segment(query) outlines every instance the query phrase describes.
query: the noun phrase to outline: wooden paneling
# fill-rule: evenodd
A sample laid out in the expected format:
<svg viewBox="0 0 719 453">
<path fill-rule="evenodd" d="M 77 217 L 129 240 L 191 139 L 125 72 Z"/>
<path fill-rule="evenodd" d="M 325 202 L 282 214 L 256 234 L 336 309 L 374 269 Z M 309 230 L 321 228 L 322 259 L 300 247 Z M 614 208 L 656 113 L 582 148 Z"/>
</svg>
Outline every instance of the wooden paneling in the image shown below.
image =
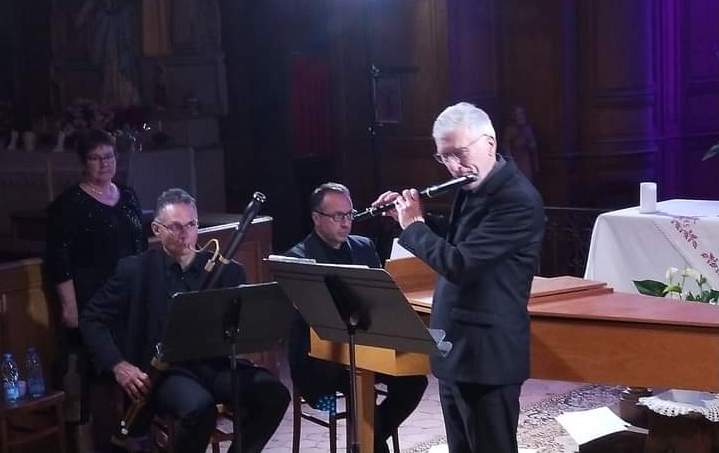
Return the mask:
<svg viewBox="0 0 719 453">
<path fill-rule="evenodd" d="M 509 107 L 514 104 L 524 106 L 531 122 L 539 136 L 543 151 L 548 151 L 545 145 L 551 132 L 553 141 L 557 141 L 561 123 L 560 103 L 556 102 L 562 95 L 562 86 L 557 72 L 561 65 L 564 52 L 561 43 L 561 12 L 564 5 L 558 1 L 536 2 L 528 0 L 511 0 L 502 4 L 501 18 L 502 22 L 502 51 L 501 55 L 503 90 L 501 100 L 502 109 L 501 116 L 493 118 L 499 127 L 508 115 Z"/>
<path fill-rule="evenodd" d="M 719 192 L 706 182 L 718 169 L 713 162 L 699 163 L 700 157 L 719 135 L 719 58 L 715 55 L 719 32 L 715 24 L 719 5 L 709 0 L 675 1 L 640 0 L 629 2 L 614 0 L 548 1 L 538 4 L 525 0 L 509 0 L 499 5 L 502 33 L 499 45 L 502 68 L 499 102 L 503 113 L 514 102 L 524 102 L 538 140 L 541 172 L 540 187 L 548 204 L 617 207 L 636 203 L 636 183 L 643 180 L 659 181 L 660 197 L 679 196 L 717 197 Z"/>
<path fill-rule="evenodd" d="M 265 157 L 254 159 L 236 156 L 227 160 L 238 186 L 254 178 L 270 181 L 274 187 L 289 187 L 294 183 L 282 173 L 270 174 L 264 168 L 281 168 L 285 117 L 277 88 L 263 90 L 262 75 L 270 80 L 285 76 L 283 62 L 293 52 L 311 52 L 325 58 L 330 68 L 333 165 L 328 165 L 327 175 L 350 186 L 356 207 L 364 207 L 382 191 L 410 186 L 422 187 L 446 177 L 445 171 L 427 158 L 435 146 L 430 136 L 432 121 L 445 106 L 460 100 L 472 101 L 489 112 L 501 137 L 511 105 L 523 104 L 537 139 L 540 163 L 539 186 L 547 204 L 613 208 L 636 204 L 639 181 L 657 180 L 660 197 L 693 196 L 716 197 L 719 193 L 709 182 L 719 168 L 719 160 L 700 163 L 700 156 L 719 136 L 719 59 L 714 54 L 719 32 L 716 23 L 719 5 L 713 0 L 419 0 L 318 0 L 272 3 L 273 7 L 233 6 L 249 25 L 273 18 L 277 32 L 266 40 L 252 44 L 255 35 L 245 31 L 243 64 L 229 78 L 231 86 L 243 85 L 253 104 L 270 107 L 247 107 L 246 97 L 236 95 L 229 110 L 240 109 L 244 115 L 231 124 L 262 123 L 237 140 L 248 142 L 243 152 Z M 401 74 L 402 122 L 376 127 L 372 136 L 372 101 L 370 65 L 416 69 Z M 306 214 L 305 210 L 284 202 L 292 212 L 272 212 L 282 229 Z M 238 62 L 228 49 L 228 68 Z M 305 45 L 312 38 L 316 46 Z"/>
<path fill-rule="evenodd" d="M 719 30 L 716 26 L 716 19 L 719 15 L 719 3 L 705 0 L 684 0 L 683 5 L 682 27 L 685 38 L 685 49 L 686 63 L 684 67 L 686 71 L 688 84 L 703 81 L 717 81 L 719 74 L 719 60 L 716 56 L 717 48 L 717 40 L 719 40 Z"/>
<path fill-rule="evenodd" d="M 295 11 L 295 15 L 315 17 L 303 26 L 274 36 L 275 45 L 267 49 L 281 55 L 301 46 L 283 42 L 295 37 L 314 36 L 322 43 L 315 48 L 330 62 L 332 127 L 337 178 L 351 188 L 356 206 L 363 207 L 381 191 L 410 186 L 420 187 L 447 177 L 443 169 L 427 159 L 434 147 L 430 136 L 432 121 L 446 105 L 461 100 L 472 101 L 489 112 L 501 137 L 511 105 L 524 104 L 538 142 L 540 165 L 539 185 L 547 204 L 617 207 L 636 203 L 637 182 L 658 179 L 660 195 L 711 194 L 691 175 L 704 146 L 715 138 L 719 123 L 719 88 L 716 83 L 719 61 L 713 54 L 716 40 L 716 3 L 709 0 L 633 0 L 549 0 L 538 2 L 527 0 L 393 0 L 369 2 L 362 0 L 324 0 L 310 12 L 300 13 L 296 2 L 275 5 L 280 24 L 287 20 L 282 11 Z M 417 68 L 401 74 L 402 122 L 375 128 L 372 136 L 372 100 L 370 68 L 373 63 L 380 68 Z M 690 133 L 706 139 L 684 141 Z M 308 23 L 326 32 L 312 32 Z M 713 162 L 701 165 L 714 169 Z"/>
<path fill-rule="evenodd" d="M 4 352 L 12 352 L 21 368 L 24 360 L 26 351 L 29 346 L 36 346 L 40 354 L 46 379 L 49 379 L 54 361 L 57 345 L 55 333 L 56 325 L 56 314 L 51 301 L 46 298 L 43 284 L 42 271 L 42 261 L 38 259 L 29 259 L 0 265 L 0 350 Z"/>
<path fill-rule="evenodd" d="M 592 90 L 589 94 L 594 96 L 611 93 L 626 93 L 630 95 L 634 92 L 649 91 L 654 87 L 654 36 L 653 31 L 656 2 L 649 0 L 626 2 L 619 0 L 591 0 L 583 2 L 579 12 L 585 24 L 585 29 L 580 31 L 588 44 L 587 53 L 589 69 L 589 79 Z"/>
<path fill-rule="evenodd" d="M 492 113 L 496 105 L 499 88 L 499 69 L 497 7 L 497 2 L 493 0 L 480 1 L 466 0 L 448 1 L 448 32 L 450 87 L 450 102 L 462 100 L 474 102 Z"/>
<path fill-rule="evenodd" d="M 689 0 L 684 3 L 683 14 L 681 18 L 681 25 L 684 47 L 682 51 L 684 72 L 682 76 L 684 105 L 684 123 L 688 133 L 700 133 L 709 130 L 717 130 L 719 122 L 719 53 L 719 29 L 716 25 L 719 17 L 719 3 L 696 0 Z M 706 108 L 711 105 L 715 108 Z"/>
<path fill-rule="evenodd" d="M 390 188 L 425 185 L 442 176 L 441 169 L 433 166 L 430 155 L 433 151 L 431 128 L 435 115 L 445 106 L 447 95 L 447 60 L 446 35 L 447 13 L 444 1 L 434 0 L 369 2 L 353 0 L 331 3 L 331 23 L 336 26 L 333 30 L 337 39 L 332 43 L 331 60 L 332 72 L 336 82 L 333 86 L 333 108 L 335 112 L 338 147 L 341 152 L 339 176 L 351 189 L 356 206 L 365 206 L 380 193 Z M 380 76 L 395 77 L 400 81 L 401 119 L 399 123 L 376 125 L 374 138 L 369 129 L 373 125 L 370 65 L 379 68 Z"/>
<path fill-rule="evenodd" d="M 566 205 L 569 190 L 568 177 L 572 170 L 570 158 L 577 150 L 577 100 L 576 61 L 579 54 L 577 47 L 577 2 L 573 0 L 552 0 L 541 2 L 526 0 L 499 1 L 501 28 L 500 55 L 502 84 L 499 99 L 499 110 L 493 118 L 501 142 L 504 127 L 508 122 L 512 106 L 517 105 L 525 107 L 528 120 L 533 128 L 538 145 L 539 177 L 536 183 L 549 203 Z"/>
<path fill-rule="evenodd" d="M 463 99 L 488 110 L 500 135 L 512 104 L 524 104 L 539 144 L 540 186 L 547 204 L 613 206 L 635 202 L 635 181 L 657 179 L 661 196 L 718 196 L 719 191 L 706 182 L 719 169 L 714 162 L 699 163 L 705 147 L 719 140 L 719 59 L 717 55 L 719 4 L 714 0 L 311 0 L 269 0 L 258 2 L 179 0 L 156 0 L 156 5 L 171 5 L 166 31 L 173 54 L 163 59 L 146 59 L 141 85 L 145 102 L 155 93 L 154 62 L 165 62 L 171 106 L 181 107 L 188 93 L 200 98 L 204 111 L 229 112 L 222 139 L 237 144 L 227 150 L 228 193 L 231 207 L 257 189 L 268 189 L 282 247 L 299 239 L 304 232 L 294 227 L 307 213 L 298 207 L 298 183 L 292 169 L 292 130 L 288 91 L 291 75 L 288 62 L 297 54 L 311 55 L 330 65 L 332 157 L 326 173 L 351 187 L 357 205 L 365 205 L 384 189 L 424 185 L 444 177 L 443 169 L 431 166 L 428 155 L 434 147 L 429 134 L 433 119 L 444 106 Z M 98 68 L 89 60 L 90 27 L 78 27 L 73 20 L 84 2 L 79 0 L 23 2 L 12 0 L 2 7 L 12 40 L 8 68 L 0 71 L 0 79 L 15 83 L 11 95 L 18 100 L 29 96 L 32 111 L 59 109 L 57 103 L 79 97 L 99 98 Z M 372 98 L 370 68 L 373 63 L 382 70 L 393 68 L 417 69 L 401 73 L 402 122 L 376 128 L 372 136 Z M 45 68 L 52 57 L 57 80 L 49 81 Z M 227 102 L 221 46 L 227 56 Z M 618 182 L 606 198 L 604 179 Z M 33 74 L 28 80 L 19 80 L 23 73 Z"/>
<path fill-rule="evenodd" d="M 657 43 L 655 36 L 657 2 L 646 0 L 632 2 L 588 0 L 580 3 L 578 12 L 580 17 L 578 34 L 581 50 L 578 73 L 581 78 L 582 94 L 579 99 L 580 114 L 578 155 L 582 160 L 578 167 L 575 183 L 583 182 L 590 196 L 579 194 L 573 198 L 577 204 L 593 206 L 627 204 L 634 200 L 636 183 L 643 179 L 655 180 L 656 176 L 652 153 L 656 151 L 657 121 L 657 69 L 654 57 Z M 590 179 L 586 177 L 598 169 L 604 177 Z M 610 186 L 612 193 L 604 197 L 596 197 Z M 604 198 L 602 205 L 592 201 L 592 198 Z"/>
<path fill-rule="evenodd" d="M 53 105 L 53 89 L 51 75 L 51 19 L 50 14 L 51 0 L 40 0 L 30 3 L 19 0 L 4 0 L 0 9 L 0 15 L 6 15 L 0 22 L 4 29 L 0 36 L 0 48 L 3 52 L 3 67 L 0 71 L 0 82 L 6 83 L 0 90 L 0 100 L 12 102 L 14 118 L 13 127 L 28 130 L 33 127 L 33 120 L 39 122 L 40 116 L 46 114 Z"/>
<path fill-rule="evenodd" d="M 719 160 L 702 162 L 701 158 L 706 151 L 719 140 L 719 55 L 716 55 L 719 32 L 716 26 L 716 18 L 719 13 L 719 4 L 710 0 L 680 1 L 673 0 L 662 2 L 662 24 L 663 60 L 662 64 L 663 90 L 663 126 L 665 139 L 662 144 L 662 172 L 666 195 L 672 197 L 695 198 L 717 198 L 719 191 L 712 182 L 719 169 Z"/>
</svg>

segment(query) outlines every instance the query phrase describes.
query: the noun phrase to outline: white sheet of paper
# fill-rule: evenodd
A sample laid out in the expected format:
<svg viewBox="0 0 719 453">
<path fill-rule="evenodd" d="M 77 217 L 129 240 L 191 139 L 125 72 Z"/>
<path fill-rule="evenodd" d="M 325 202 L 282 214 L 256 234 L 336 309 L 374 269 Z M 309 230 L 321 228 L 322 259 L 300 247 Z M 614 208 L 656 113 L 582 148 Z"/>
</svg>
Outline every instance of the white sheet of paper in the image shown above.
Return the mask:
<svg viewBox="0 0 719 453">
<path fill-rule="evenodd" d="M 317 263 L 315 259 L 290 257 L 281 255 L 270 255 L 265 259 L 268 261 L 272 261 L 292 263 L 305 264 L 321 267 L 349 268 L 354 268 L 367 269 L 370 267 L 366 265 L 344 264 Z"/>
<path fill-rule="evenodd" d="M 393 241 L 390 257 L 390 259 L 395 259 L 408 258 L 415 257 L 410 251 L 403 247 L 398 243 L 398 238 L 394 238 Z"/>
<path fill-rule="evenodd" d="M 316 263 L 316 260 L 311 258 L 302 258 L 286 256 L 282 255 L 270 254 L 267 258 L 267 260 L 272 261 L 286 262 L 293 263 L 301 263 L 312 264 Z"/>
<path fill-rule="evenodd" d="M 629 424 L 615 414 L 607 407 L 599 408 L 585 411 L 569 412 L 565 412 L 555 418 L 577 443 L 581 445 L 598 438 L 617 432 L 628 430 Z"/>
</svg>

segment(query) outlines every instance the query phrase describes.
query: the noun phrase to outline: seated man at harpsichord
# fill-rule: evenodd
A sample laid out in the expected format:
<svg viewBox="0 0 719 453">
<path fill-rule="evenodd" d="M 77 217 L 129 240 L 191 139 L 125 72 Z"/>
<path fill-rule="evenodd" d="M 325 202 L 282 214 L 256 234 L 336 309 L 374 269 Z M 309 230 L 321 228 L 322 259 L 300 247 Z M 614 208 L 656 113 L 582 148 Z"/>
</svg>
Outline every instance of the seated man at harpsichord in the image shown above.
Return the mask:
<svg viewBox="0 0 719 453">
<path fill-rule="evenodd" d="M 314 190 L 310 200 L 311 215 L 314 226 L 313 232 L 284 254 L 293 257 L 314 259 L 319 263 L 364 265 L 376 268 L 382 267 L 373 242 L 366 237 L 350 235 L 354 214 L 352 201 L 349 190 L 343 185 L 335 183 L 325 183 Z M 331 410 L 337 390 L 346 394 L 349 390 L 349 374 L 342 365 L 309 357 L 309 326 L 297 312 L 289 344 L 289 362 L 293 383 L 311 406 Z M 374 451 L 378 453 L 388 452 L 387 440 L 403 421 L 412 413 L 419 403 L 427 385 L 427 378 L 423 376 L 407 376 L 399 377 L 377 374 L 377 381 L 387 385 L 387 396 L 376 408 L 375 416 Z"/>
</svg>

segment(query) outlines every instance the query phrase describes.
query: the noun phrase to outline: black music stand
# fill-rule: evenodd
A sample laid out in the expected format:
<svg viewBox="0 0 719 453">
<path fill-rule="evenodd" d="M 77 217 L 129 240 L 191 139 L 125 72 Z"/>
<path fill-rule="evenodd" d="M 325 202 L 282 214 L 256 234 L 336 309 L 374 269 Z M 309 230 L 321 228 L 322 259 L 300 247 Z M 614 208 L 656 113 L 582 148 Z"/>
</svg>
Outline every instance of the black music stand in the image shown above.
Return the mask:
<svg viewBox="0 0 719 453">
<path fill-rule="evenodd" d="M 279 340 L 288 337 L 293 309 L 291 304 L 277 282 L 250 285 L 241 285 L 237 287 L 180 293 L 174 294 L 171 299 L 167 328 L 162 343 L 163 361 L 171 363 L 229 355 L 231 364 L 233 405 L 233 441 L 235 451 L 241 451 L 241 425 L 238 365 L 238 354 L 267 350 Z M 188 332 L 198 333 L 189 336 Z"/>
<path fill-rule="evenodd" d="M 312 327 L 323 340 L 349 344 L 350 368 L 350 394 L 349 403 L 352 407 L 348 411 L 352 419 L 350 434 L 353 453 L 359 452 L 357 423 L 355 346 L 362 345 L 393 349 L 398 351 L 431 354 L 447 354 L 451 348 L 451 343 L 444 341 L 444 332 L 428 330 L 386 270 L 354 266 L 308 263 L 304 261 L 280 258 L 276 260 L 267 260 L 273 276 L 280 284 L 308 324 Z"/>
</svg>

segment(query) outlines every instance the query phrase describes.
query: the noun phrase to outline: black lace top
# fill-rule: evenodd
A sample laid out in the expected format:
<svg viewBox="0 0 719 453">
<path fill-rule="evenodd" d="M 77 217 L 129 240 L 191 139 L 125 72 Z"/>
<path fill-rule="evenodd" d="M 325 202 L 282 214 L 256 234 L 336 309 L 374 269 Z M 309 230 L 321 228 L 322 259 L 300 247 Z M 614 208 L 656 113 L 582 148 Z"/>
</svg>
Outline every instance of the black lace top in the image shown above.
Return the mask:
<svg viewBox="0 0 719 453">
<path fill-rule="evenodd" d="M 147 241 L 143 229 L 141 208 L 135 193 L 131 188 L 118 185 L 120 196 L 115 206 L 109 206 L 101 203 L 81 189 L 78 184 L 64 191 L 48 208 L 48 223 L 46 257 L 47 269 L 51 280 L 56 284 L 72 279 L 75 287 L 78 307 L 82 307 L 93 294 L 111 275 L 118 260 L 123 257 L 140 253 L 147 248 Z"/>
</svg>

